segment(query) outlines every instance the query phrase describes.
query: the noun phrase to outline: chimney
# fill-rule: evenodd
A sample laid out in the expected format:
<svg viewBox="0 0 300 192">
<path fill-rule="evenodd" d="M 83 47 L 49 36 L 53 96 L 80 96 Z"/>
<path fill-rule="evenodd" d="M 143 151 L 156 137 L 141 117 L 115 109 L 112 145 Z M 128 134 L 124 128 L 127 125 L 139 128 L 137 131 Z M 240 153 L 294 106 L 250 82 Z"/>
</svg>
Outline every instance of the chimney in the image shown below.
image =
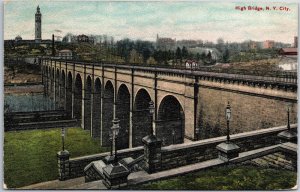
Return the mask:
<svg viewBox="0 0 300 192">
<path fill-rule="evenodd" d="M 55 52 L 54 41 L 54 34 L 52 34 L 52 56 L 55 56 Z"/>
</svg>

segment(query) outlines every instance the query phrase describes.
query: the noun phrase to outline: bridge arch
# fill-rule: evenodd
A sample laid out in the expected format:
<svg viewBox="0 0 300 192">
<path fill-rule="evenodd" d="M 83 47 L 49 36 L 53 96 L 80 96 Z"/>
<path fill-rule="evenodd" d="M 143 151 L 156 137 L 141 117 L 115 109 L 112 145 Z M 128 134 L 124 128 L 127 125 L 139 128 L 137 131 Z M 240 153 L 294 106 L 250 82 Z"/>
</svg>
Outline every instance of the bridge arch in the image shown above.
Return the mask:
<svg viewBox="0 0 300 192">
<path fill-rule="evenodd" d="M 139 146 L 142 145 L 142 138 L 148 135 L 152 126 L 152 120 L 149 113 L 149 103 L 151 100 L 150 94 L 143 88 L 141 88 L 137 93 L 134 102 L 134 106 L 132 118 L 132 133 L 133 137 L 132 142 L 133 147 Z"/>
<path fill-rule="evenodd" d="M 118 149 L 122 149 L 130 147 L 129 146 L 129 136 L 130 116 L 130 93 L 128 88 L 125 84 L 121 84 L 117 93 L 117 97 L 116 102 L 117 100 L 116 111 L 116 115 L 119 120 L 120 120 L 120 124 L 121 128 L 119 134 L 118 145 Z"/>
<path fill-rule="evenodd" d="M 92 118 L 91 133 L 92 137 L 96 138 L 100 138 L 101 124 L 101 95 L 102 89 L 101 82 L 100 78 L 96 78 L 95 82 L 94 83 L 94 90 L 92 102 Z"/>
<path fill-rule="evenodd" d="M 74 101 L 73 106 L 74 104 L 74 110 L 73 117 L 76 118 L 81 122 L 82 112 L 82 83 L 82 79 L 79 73 L 76 76 L 75 80 L 74 93 Z"/>
<path fill-rule="evenodd" d="M 43 75 L 47 77 L 48 77 L 48 67 L 46 66 L 42 67 L 44 68 L 44 74 Z"/>
<path fill-rule="evenodd" d="M 109 79 L 105 84 L 103 96 L 103 100 L 102 105 L 103 103 L 102 122 L 102 133 L 101 140 L 102 146 L 108 146 L 110 145 L 109 138 L 109 134 L 112 124 L 114 109 L 114 88 L 112 83 Z"/>
<path fill-rule="evenodd" d="M 82 108 L 83 106 L 84 115 L 83 124 L 83 128 L 86 130 L 91 130 L 91 103 L 92 85 L 92 80 L 90 75 L 89 74 L 86 78 L 85 82 L 84 91 L 84 98 L 83 103 L 84 101 Z"/>
<path fill-rule="evenodd" d="M 50 79 L 49 94 L 50 92 L 49 96 L 51 99 L 52 100 L 54 99 L 55 89 L 54 84 L 55 86 L 54 82 L 55 80 L 54 78 L 55 74 L 54 76 L 55 71 L 54 73 L 54 68 L 51 67 L 50 72 L 50 76 L 49 81 Z"/>
<path fill-rule="evenodd" d="M 165 146 L 167 145 L 183 143 L 184 142 L 185 128 L 185 121 L 183 108 L 178 99 L 175 97 L 171 95 L 166 95 L 162 100 L 159 106 L 158 111 L 158 115 L 156 125 L 156 136 L 162 140 L 162 145 Z"/>
<path fill-rule="evenodd" d="M 72 73 L 69 71 L 68 73 L 66 85 L 66 110 L 69 117 L 73 116 L 72 115 L 72 88 L 73 82 Z"/>
<path fill-rule="evenodd" d="M 51 74 L 51 68 L 52 67 L 48 66 L 47 75 L 48 78 L 50 78 Z"/>
<path fill-rule="evenodd" d="M 63 69 L 61 72 L 61 76 L 59 81 L 60 83 L 60 106 L 59 104 L 60 108 L 64 108 L 65 99 L 66 93 L 66 79 L 65 72 Z"/>
<path fill-rule="evenodd" d="M 51 77 L 53 81 L 54 78 L 54 68 L 52 66 L 51 71 Z"/>
<path fill-rule="evenodd" d="M 55 84 L 55 104 L 56 108 L 58 108 L 60 104 L 60 73 L 59 69 L 56 69 L 55 80 L 54 78 Z"/>
</svg>

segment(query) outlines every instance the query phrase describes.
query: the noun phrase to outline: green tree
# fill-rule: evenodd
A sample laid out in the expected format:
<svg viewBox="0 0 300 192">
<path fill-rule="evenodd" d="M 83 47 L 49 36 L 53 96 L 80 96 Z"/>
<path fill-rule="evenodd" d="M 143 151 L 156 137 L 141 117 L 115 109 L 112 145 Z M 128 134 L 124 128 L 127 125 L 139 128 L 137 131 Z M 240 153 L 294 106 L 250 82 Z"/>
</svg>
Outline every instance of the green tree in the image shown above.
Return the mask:
<svg viewBox="0 0 300 192">
<path fill-rule="evenodd" d="M 223 54 L 223 61 L 224 63 L 228 63 L 229 61 L 230 56 L 229 51 L 227 48 Z"/>
<path fill-rule="evenodd" d="M 188 55 L 188 51 L 186 47 L 184 46 L 183 45 L 182 52 L 182 57 L 183 59 L 187 59 Z"/>
<path fill-rule="evenodd" d="M 181 49 L 178 47 L 177 47 L 175 55 L 176 59 L 176 64 L 178 59 L 179 60 L 180 60 L 181 63 L 182 61 L 182 56 Z"/>
</svg>

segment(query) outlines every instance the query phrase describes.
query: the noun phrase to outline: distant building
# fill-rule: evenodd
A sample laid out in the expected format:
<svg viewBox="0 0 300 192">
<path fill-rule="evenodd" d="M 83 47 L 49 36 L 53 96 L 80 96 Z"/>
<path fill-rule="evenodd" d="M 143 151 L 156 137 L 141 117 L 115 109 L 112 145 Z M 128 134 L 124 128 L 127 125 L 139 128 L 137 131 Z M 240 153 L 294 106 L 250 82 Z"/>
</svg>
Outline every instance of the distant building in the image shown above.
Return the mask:
<svg viewBox="0 0 300 192">
<path fill-rule="evenodd" d="M 203 42 L 198 41 L 194 40 L 181 40 L 176 42 L 176 47 L 180 47 L 180 48 L 184 47 L 188 48 L 197 47 L 200 43 L 202 46 Z"/>
<path fill-rule="evenodd" d="M 174 50 L 176 47 L 176 39 L 166 38 L 159 38 L 158 33 L 157 35 L 156 44 L 156 48 L 160 50 Z"/>
<path fill-rule="evenodd" d="M 83 34 L 82 35 L 78 35 L 77 38 L 78 43 L 85 42 L 89 43 L 87 42 L 89 42 L 89 37 Z"/>
<path fill-rule="evenodd" d="M 62 59 L 70 59 L 70 61 L 73 57 L 72 51 L 68 49 L 63 49 L 65 50 L 60 50 L 58 53 L 58 57 Z"/>
<path fill-rule="evenodd" d="M 297 48 L 298 46 L 298 36 L 295 36 L 294 39 L 294 47 Z"/>
<path fill-rule="evenodd" d="M 199 65 L 197 61 L 193 60 L 186 60 L 185 63 L 185 67 L 187 68 L 194 69 L 192 68 L 197 68 Z"/>
<path fill-rule="evenodd" d="M 41 14 L 39 6 L 37 7 L 37 11 L 35 15 L 35 41 L 36 43 L 40 43 L 42 39 L 41 33 L 42 35 L 41 23 L 42 21 L 41 20 L 42 14 Z"/>
<path fill-rule="evenodd" d="M 274 47 L 275 41 L 271 40 L 267 40 L 263 42 L 263 48 L 266 49 L 272 49 Z"/>
<path fill-rule="evenodd" d="M 283 48 L 279 50 L 279 54 L 282 55 L 297 55 L 298 51 L 297 52 L 297 48 Z"/>
<path fill-rule="evenodd" d="M 259 45 L 258 47 L 258 42 L 252 41 L 249 42 L 249 47 L 250 49 L 254 49 L 254 50 L 258 49 Z"/>
<path fill-rule="evenodd" d="M 94 39 L 87 36 L 88 35 L 81 34 L 83 35 L 78 35 L 77 38 L 77 42 L 80 43 L 94 43 Z"/>
</svg>

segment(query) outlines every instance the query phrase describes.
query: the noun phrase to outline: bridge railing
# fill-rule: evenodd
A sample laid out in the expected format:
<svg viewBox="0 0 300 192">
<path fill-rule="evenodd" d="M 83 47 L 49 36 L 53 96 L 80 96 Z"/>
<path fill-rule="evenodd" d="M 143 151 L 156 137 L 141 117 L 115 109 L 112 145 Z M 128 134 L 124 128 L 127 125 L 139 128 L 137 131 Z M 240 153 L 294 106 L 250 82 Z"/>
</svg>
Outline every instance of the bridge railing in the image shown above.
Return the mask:
<svg viewBox="0 0 300 192">
<path fill-rule="evenodd" d="M 239 69 L 217 68 L 201 66 L 191 68 L 181 65 L 161 65 L 139 64 L 135 63 L 113 62 L 114 63 L 106 62 L 90 62 L 75 60 L 58 59 L 49 57 L 45 59 L 50 59 L 58 61 L 71 62 L 84 65 L 105 66 L 119 66 L 132 68 L 132 67 L 136 68 L 145 69 L 152 69 L 161 71 L 165 71 L 162 69 L 169 69 L 168 72 L 184 73 L 188 73 L 196 75 L 202 75 L 227 78 L 232 79 L 252 80 L 259 81 L 277 82 L 288 83 L 294 84 L 297 83 L 297 72 L 285 71 L 267 71 L 253 70 Z"/>
</svg>

